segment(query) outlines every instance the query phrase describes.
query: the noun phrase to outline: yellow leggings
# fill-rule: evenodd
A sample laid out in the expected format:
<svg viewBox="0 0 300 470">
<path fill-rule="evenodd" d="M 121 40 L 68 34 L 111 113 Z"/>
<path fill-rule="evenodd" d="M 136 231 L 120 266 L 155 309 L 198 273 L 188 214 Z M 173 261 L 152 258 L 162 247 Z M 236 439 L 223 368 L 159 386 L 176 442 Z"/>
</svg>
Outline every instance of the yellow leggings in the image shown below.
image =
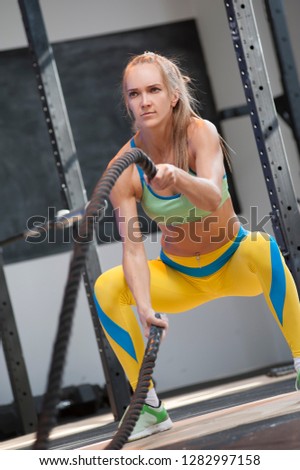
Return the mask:
<svg viewBox="0 0 300 470">
<path fill-rule="evenodd" d="M 151 294 L 152 306 L 155 311 L 170 314 L 178 313 L 192 309 L 214 299 L 229 296 L 256 296 L 263 293 L 267 303 L 292 352 L 293 357 L 300 357 L 300 317 L 299 298 L 294 280 L 286 264 L 274 239 L 265 233 L 255 232 L 246 232 L 242 227 L 237 238 L 214 251 L 197 257 L 186 257 L 170 256 L 162 252 L 160 258 L 148 261 L 151 277 Z M 107 338 L 119 360 L 133 389 L 137 384 L 140 367 L 144 356 L 145 344 L 141 330 L 135 314 L 131 307 L 136 304 L 124 277 L 122 266 L 117 266 L 102 274 L 95 283 L 95 300 L 98 314 Z"/>
</svg>

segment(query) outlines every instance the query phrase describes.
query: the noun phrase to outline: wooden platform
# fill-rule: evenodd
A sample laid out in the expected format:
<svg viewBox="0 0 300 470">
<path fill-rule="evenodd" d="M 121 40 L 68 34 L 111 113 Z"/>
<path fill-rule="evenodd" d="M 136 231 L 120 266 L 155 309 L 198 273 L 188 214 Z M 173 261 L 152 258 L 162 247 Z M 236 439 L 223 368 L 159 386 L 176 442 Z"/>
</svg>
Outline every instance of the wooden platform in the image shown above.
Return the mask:
<svg viewBox="0 0 300 470">
<path fill-rule="evenodd" d="M 172 429 L 131 443 L 125 443 L 123 450 L 204 449 L 287 449 L 300 449 L 300 393 L 295 391 L 294 386 L 295 377 L 292 373 L 287 377 L 271 377 L 263 375 L 178 395 L 163 400 L 174 424 Z M 118 423 L 114 421 L 111 412 L 97 416 L 94 416 L 56 427 L 51 433 L 49 441 L 49 449 L 100 450 L 105 448 L 116 431 Z M 9 449 L 31 449 L 36 437 L 32 434 L 5 441 L 0 444 L 0 450 Z"/>
<path fill-rule="evenodd" d="M 215 434 L 225 430 L 236 429 L 240 426 L 251 423 L 256 423 L 258 429 L 262 422 L 279 417 L 292 415 L 299 412 L 299 417 L 297 421 L 298 428 L 297 443 L 297 447 L 292 447 L 300 450 L 300 394 L 297 392 L 293 392 L 233 407 L 203 415 L 181 420 L 175 423 L 172 429 L 125 445 L 124 449 L 136 450 L 167 449 L 184 449 L 191 448 L 188 444 L 192 441 L 194 445 L 199 444 L 196 448 L 200 449 L 201 441 L 202 437 Z M 108 440 L 83 447 L 80 449 L 93 450 L 103 449 L 108 444 Z M 289 433 L 290 439 L 293 433 Z M 236 436 L 238 439 L 238 430 Z M 285 444 L 290 446 L 290 443 Z"/>
</svg>

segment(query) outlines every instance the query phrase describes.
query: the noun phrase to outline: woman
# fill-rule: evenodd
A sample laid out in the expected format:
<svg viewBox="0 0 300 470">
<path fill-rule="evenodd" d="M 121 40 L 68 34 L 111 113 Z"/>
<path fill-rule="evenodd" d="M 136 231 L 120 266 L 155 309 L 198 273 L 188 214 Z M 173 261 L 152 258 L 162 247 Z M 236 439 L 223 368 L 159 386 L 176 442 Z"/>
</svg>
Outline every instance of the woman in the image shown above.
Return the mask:
<svg viewBox="0 0 300 470">
<path fill-rule="evenodd" d="M 95 296 L 99 317 L 107 337 L 126 373 L 131 385 L 135 389 L 144 352 L 143 334 L 131 306 L 135 305 L 146 338 L 152 323 L 167 330 L 168 324 L 165 318 L 157 319 L 154 312 L 177 313 L 191 309 L 211 300 L 225 296 L 255 296 L 263 293 L 271 311 L 292 351 L 299 380 L 300 374 L 300 310 L 296 286 L 274 239 L 264 233 L 251 233 L 243 229 L 234 211 L 228 188 L 224 166 L 224 145 L 214 125 L 198 116 L 193 109 L 194 102 L 189 89 L 189 78 L 183 75 L 175 63 L 160 55 L 148 52 L 130 59 L 123 76 L 123 90 L 126 107 L 133 120 L 136 134 L 124 145 L 112 161 L 133 147 L 141 148 L 152 160 L 158 169 L 155 176 L 150 182 L 137 165 L 132 165 L 122 173 L 110 194 L 123 244 L 123 264 L 103 273 L 95 283 Z M 170 428 L 172 423 L 153 386 L 148 393 L 142 412 L 129 440 L 133 440 Z M 144 211 L 159 224 L 161 232 L 161 253 L 158 259 L 148 261 L 146 256 L 138 223 L 137 202 L 141 202 Z"/>
</svg>

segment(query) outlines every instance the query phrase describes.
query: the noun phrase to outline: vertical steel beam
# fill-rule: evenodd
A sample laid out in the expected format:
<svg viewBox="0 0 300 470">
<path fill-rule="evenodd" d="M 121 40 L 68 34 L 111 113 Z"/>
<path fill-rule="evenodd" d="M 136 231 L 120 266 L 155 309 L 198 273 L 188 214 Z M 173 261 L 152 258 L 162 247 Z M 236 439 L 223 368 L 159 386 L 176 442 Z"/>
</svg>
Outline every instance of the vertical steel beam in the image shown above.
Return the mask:
<svg viewBox="0 0 300 470">
<path fill-rule="evenodd" d="M 5 275 L 3 261 L 2 251 L 0 248 L 0 330 L 7 367 L 13 393 L 15 403 L 21 425 L 21 429 L 24 434 L 33 433 L 37 427 L 37 414 L 32 396 L 30 384 L 24 359 L 20 340 L 11 302 Z"/>
<path fill-rule="evenodd" d="M 271 212 L 274 234 L 285 257 L 296 283 L 299 293 L 300 287 L 300 213 L 287 158 L 278 118 L 273 98 L 253 8 L 252 1 L 230 0 L 224 0 L 228 20 L 245 94 L 257 147 L 263 171 L 271 205 Z"/>
<path fill-rule="evenodd" d="M 295 140 L 297 145 L 300 159 L 300 86 L 295 62 L 289 37 L 289 33 L 286 21 L 283 0 L 265 0 L 266 8 L 277 55 L 279 66 L 281 72 L 282 82 L 284 93 L 288 107 L 289 120 Z"/>
<path fill-rule="evenodd" d="M 83 182 L 73 137 L 54 56 L 52 47 L 49 43 L 40 5 L 38 0 L 19 0 L 19 3 L 31 53 L 33 58 L 33 66 L 50 139 L 61 183 L 62 194 L 69 209 L 76 209 L 84 206 L 87 201 L 85 188 Z M 102 362 L 110 403 L 115 419 L 120 419 L 130 400 L 130 394 L 128 382 L 123 371 L 106 338 L 100 325 L 93 299 L 93 287 L 97 277 L 101 274 L 101 270 L 96 248 L 95 240 L 90 246 L 83 277 L 100 355 Z"/>
</svg>

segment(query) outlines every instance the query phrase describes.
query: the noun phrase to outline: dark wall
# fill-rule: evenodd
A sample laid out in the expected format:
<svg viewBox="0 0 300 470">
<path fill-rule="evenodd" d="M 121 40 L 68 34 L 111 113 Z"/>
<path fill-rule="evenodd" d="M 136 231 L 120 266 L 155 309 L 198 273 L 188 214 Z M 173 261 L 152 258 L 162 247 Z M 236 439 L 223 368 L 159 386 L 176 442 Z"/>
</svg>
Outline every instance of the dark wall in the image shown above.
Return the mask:
<svg viewBox="0 0 300 470">
<path fill-rule="evenodd" d="M 85 186 L 89 197 L 108 162 L 131 135 L 131 127 L 121 100 L 121 78 L 123 69 L 131 55 L 149 50 L 177 58 L 185 71 L 193 78 L 197 97 L 203 103 L 199 113 L 217 124 L 215 109 L 195 21 L 189 20 L 145 29 L 52 44 Z M 64 207 L 60 192 L 60 185 L 38 92 L 28 49 L 24 48 L 0 53 L 0 155 L 1 161 L 0 184 L 0 240 L 25 230 L 28 219 L 32 222 L 32 216 L 47 217 Z M 19 241 L 4 248 L 4 261 L 8 263 L 65 251 L 71 249 L 70 233 L 60 234 L 49 233 L 48 240 L 41 243 Z M 103 219 L 99 231 L 99 243 L 107 243 L 118 237 L 113 223 L 107 225 L 104 234 Z M 107 212 L 107 220 L 112 221 L 110 206 Z M 146 223 L 145 232 L 150 227 Z M 111 233 L 106 229 L 111 225 Z"/>
</svg>

